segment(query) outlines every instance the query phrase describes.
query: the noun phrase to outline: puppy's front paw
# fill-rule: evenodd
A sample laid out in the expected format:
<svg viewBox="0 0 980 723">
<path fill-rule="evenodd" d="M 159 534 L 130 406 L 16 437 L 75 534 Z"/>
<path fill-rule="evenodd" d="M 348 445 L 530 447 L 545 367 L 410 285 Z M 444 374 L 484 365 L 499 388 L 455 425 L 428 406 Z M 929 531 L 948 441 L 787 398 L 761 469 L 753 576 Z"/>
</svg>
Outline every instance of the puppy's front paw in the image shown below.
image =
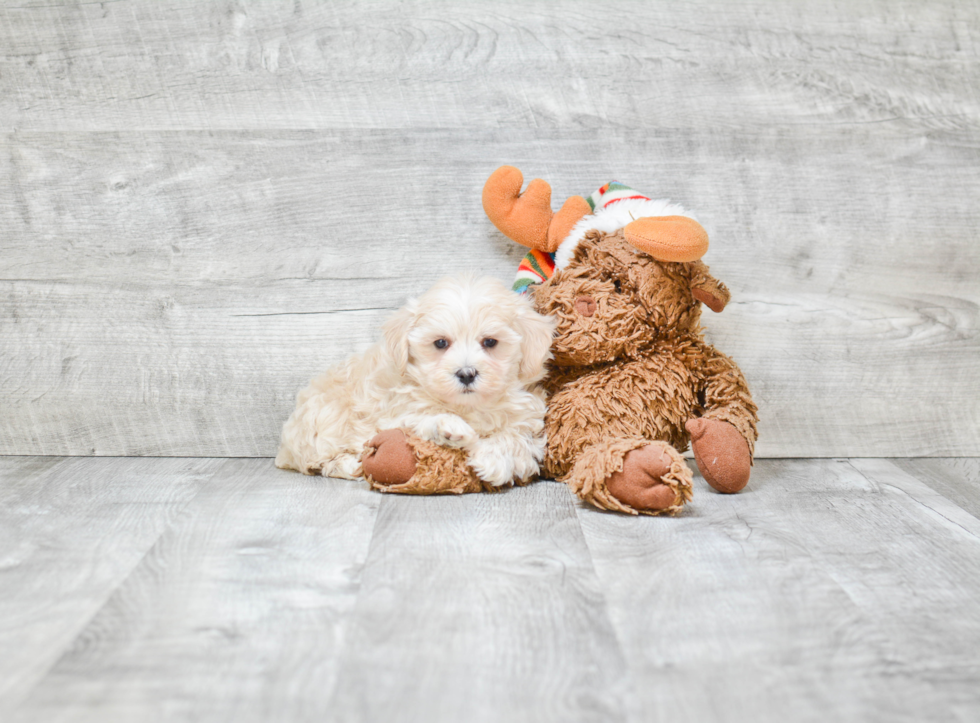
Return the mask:
<svg viewBox="0 0 980 723">
<path fill-rule="evenodd" d="M 471 426 L 459 416 L 452 414 L 440 414 L 429 418 L 420 423 L 416 428 L 416 434 L 422 438 L 440 445 L 454 447 L 462 447 L 477 441 L 477 435 Z"/>
<path fill-rule="evenodd" d="M 500 435 L 481 439 L 468 450 L 468 463 L 479 478 L 484 481 L 496 486 L 517 482 L 525 483 L 539 472 L 539 461 L 543 458 L 545 442 L 543 436 L 531 437 Z"/>
<path fill-rule="evenodd" d="M 518 477 L 524 478 L 521 473 L 525 471 L 516 469 L 514 459 L 496 445 L 484 441 L 471 451 L 468 457 L 468 463 L 478 478 L 495 486 L 499 486 L 511 483 Z"/>
</svg>

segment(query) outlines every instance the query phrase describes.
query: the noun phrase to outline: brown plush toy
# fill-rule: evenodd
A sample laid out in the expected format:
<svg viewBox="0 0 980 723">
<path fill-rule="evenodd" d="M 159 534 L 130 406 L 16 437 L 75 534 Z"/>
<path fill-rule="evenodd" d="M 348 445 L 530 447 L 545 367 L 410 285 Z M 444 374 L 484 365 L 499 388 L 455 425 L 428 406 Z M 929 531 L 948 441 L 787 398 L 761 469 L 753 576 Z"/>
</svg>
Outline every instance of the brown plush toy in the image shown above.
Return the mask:
<svg viewBox="0 0 980 723">
<path fill-rule="evenodd" d="M 494 491 L 498 489 L 479 479 L 467 463 L 465 453 L 461 450 L 438 445 L 399 429 L 390 429 L 381 432 L 368 442 L 362 460 L 363 471 L 372 488 L 379 491 L 406 494 L 426 495 L 435 494 L 460 494 L 472 492 Z"/>
<path fill-rule="evenodd" d="M 757 410 L 738 365 L 705 341 L 700 323 L 700 304 L 720 313 L 730 299 L 728 288 L 712 277 L 701 259 L 707 249 L 707 233 L 683 208 L 665 201 L 654 201 L 619 183 L 606 184 L 587 199 L 572 196 L 559 213 L 551 215 L 549 185 L 537 178 L 521 196 L 522 175 L 518 169 L 504 165 L 487 180 L 482 198 L 487 215 L 505 235 L 533 249 L 521 264 L 515 290 L 531 290 L 538 311 L 558 318 L 551 373 L 545 382 L 549 396 L 546 424 L 548 443 L 543 472 L 568 484 L 579 497 L 601 508 L 635 514 L 676 513 L 692 496 L 692 472 L 680 454 L 691 442 L 698 467 L 707 482 L 718 491 L 732 493 L 741 490 L 748 481 L 756 437 Z"/>
</svg>

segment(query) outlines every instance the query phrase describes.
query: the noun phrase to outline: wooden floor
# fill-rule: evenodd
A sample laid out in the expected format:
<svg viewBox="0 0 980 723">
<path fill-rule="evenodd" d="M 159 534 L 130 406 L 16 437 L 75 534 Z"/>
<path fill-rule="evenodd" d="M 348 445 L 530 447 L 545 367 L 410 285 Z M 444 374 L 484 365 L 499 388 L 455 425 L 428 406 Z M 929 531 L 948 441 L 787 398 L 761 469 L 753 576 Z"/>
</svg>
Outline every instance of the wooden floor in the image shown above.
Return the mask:
<svg viewBox="0 0 980 723">
<path fill-rule="evenodd" d="M 545 482 L 499 494 L 421 498 L 380 495 L 355 482 L 315 479 L 275 469 L 268 459 L 0 457 L 0 721 L 272 721 L 826 721 L 977 721 L 980 706 L 980 459 L 761 460 L 745 493 L 721 497 L 697 478 L 694 503 L 678 519 L 632 518 L 585 508 L 560 484 Z"/>
</svg>

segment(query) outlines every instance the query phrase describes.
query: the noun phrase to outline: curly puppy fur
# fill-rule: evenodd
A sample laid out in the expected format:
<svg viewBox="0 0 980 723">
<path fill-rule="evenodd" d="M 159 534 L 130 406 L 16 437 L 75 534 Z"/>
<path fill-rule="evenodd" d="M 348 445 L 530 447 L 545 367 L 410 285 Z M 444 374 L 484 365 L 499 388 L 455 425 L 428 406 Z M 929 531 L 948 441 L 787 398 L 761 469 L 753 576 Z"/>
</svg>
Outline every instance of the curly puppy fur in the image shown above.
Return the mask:
<svg viewBox="0 0 980 723">
<path fill-rule="evenodd" d="M 385 326 L 382 342 L 313 380 L 309 386 L 299 392 L 295 410 L 284 425 L 276 465 L 309 474 L 347 478 L 363 477 L 362 457 L 366 443 L 382 430 L 402 429 L 411 432 L 415 453 L 422 449 L 427 460 L 436 457 L 436 444 L 445 452 L 439 468 L 448 491 L 472 491 L 479 485 L 501 486 L 537 475 L 544 452 L 544 394 L 538 384 L 544 373 L 555 322 L 533 311 L 530 301 L 512 293 L 499 279 L 464 277 L 445 278 L 418 299 L 409 301 Z M 433 465 L 419 464 L 420 474 Z"/>
<path fill-rule="evenodd" d="M 550 397 L 545 421 L 548 443 L 542 472 L 567 483 L 583 499 L 602 508 L 632 513 L 675 513 L 691 497 L 691 472 L 678 453 L 686 449 L 691 439 L 685 424 L 694 417 L 731 423 L 747 444 L 750 464 L 756 438 L 757 410 L 742 374 L 734 362 L 705 341 L 700 323 L 700 302 L 720 311 L 730 298 L 727 288 L 711 276 L 703 262 L 675 263 L 658 261 L 627 243 L 621 230 L 611 234 L 590 230 L 580 242 L 570 263 L 532 293 L 537 310 L 558 320 L 551 372 L 545 383 Z M 615 497 L 608 489 L 609 476 L 622 471 L 628 453 L 656 441 L 671 445 L 669 471 L 658 481 L 674 490 L 674 502 L 662 509 L 639 509 Z"/>
</svg>

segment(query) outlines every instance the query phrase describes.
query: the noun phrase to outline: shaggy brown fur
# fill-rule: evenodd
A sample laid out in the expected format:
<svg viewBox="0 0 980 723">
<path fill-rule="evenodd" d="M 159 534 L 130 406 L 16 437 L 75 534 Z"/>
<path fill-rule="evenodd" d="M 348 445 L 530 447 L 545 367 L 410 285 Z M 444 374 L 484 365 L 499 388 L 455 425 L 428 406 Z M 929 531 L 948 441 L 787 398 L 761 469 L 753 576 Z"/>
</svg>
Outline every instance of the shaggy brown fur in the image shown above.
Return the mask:
<svg viewBox="0 0 980 723">
<path fill-rule="evenodd" d="M 558 318 L 553 367 L 545 383 L 549 393 L 546 427 L 548 444 L 543 473 L 568 483 L 578 496 L 602 508 L 632 513 L 675 513 L 691 496 L 691 472 L 678 453 L 686 449 L 691 438 L 687 424 L 696 425 L 695 457 L 707 481 L 722 492 L 741 490 L 747 480 L 756 438 L 757 410 L 742 374 L 734 362 L 705 341 L 700 324 L 700 302 L 720 311 L 730 298 L 727 288 L 711 276 L 703 262 L 674 263 L 658 261 L 627 243 L 621 230 L 613 234 L 587 232 L 569 265 L 533 291 L 537 311 Z M 642 462 L 641 458 L 664 457 L 661 465 Z"/>
</svg>

